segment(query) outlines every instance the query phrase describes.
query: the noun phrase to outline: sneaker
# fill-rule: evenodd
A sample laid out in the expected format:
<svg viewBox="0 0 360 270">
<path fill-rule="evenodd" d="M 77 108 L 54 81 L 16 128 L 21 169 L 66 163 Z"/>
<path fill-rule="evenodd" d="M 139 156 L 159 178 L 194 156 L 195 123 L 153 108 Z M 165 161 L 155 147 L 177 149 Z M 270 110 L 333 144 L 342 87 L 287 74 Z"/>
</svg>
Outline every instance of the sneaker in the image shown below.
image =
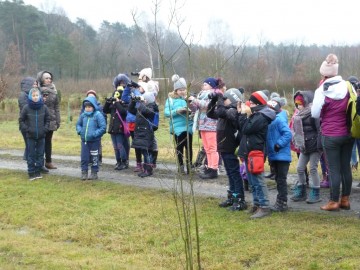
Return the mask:
<svg viewBox="0 0 360 270">
<path fill-rule="evenodd" d="M 252 219 L 262 218 L 267 216 L 271 215 L 271 210 L 272 209 L 268 208 L 259 207 L 257 211 L 251 216 L 249 217 Z"/>
<path fill-rule="evenodd" d="M 35 175 L 36 179 L 42 179 L 43 178 L 40 172 L 36 172 Z"/>
<path fill-rule="evenodd" d="M 276 201 L 276 203 L 272 206 L 270 208 L 272 211 L 277 212 L 284 212 L 288 210 L 287 202 L 280 201 Z"/>
<path fill-rule="evenodd" d="M 35 173 L 29 173 L 29 181 L 33 181 L 36 180 L 36 176 Z"/>
<path fill-rule="evenodd" d="M 239 198 L 239 200 L 234 202 L 232 206 L 230 207 L 229 208 L 230 211 L 239 211 L 246 210 L 247 208 L 247 204 L 245 200 L 240 200 Z"/>
</svg>

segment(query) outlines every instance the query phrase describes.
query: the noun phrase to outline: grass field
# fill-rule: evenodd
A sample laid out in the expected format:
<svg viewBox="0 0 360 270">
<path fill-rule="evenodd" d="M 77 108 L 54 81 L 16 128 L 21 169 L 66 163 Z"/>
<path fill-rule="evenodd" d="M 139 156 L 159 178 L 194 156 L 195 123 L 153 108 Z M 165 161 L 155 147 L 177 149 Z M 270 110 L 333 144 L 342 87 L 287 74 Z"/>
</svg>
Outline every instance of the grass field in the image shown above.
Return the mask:
<svg viewBox="0 0 360 270">
<path fill-rule="evenodd" d="M 7 170 L 0 170 L 0 269 L 184 269 L 184 249 L 173 194 L 167 191 L 136 188 L 107 182 L 85 182 L 67 177 L 48 175 L 43 179 L 33 182 L 27 181 L 26 174 Z M 360 238 L 359 219 L 355 217 L 336 216 L 321 213 L 291 212 L 283 214 L 273 214 L 271 218 L 259 220 L 250 220 L 247 212 L 231 212 L 217 207 L 217 200 L 213 198 L 199 197 L 196 200 L 200 239 L 200 252 L 202 269 L 359 269 Z"/>
</svg>

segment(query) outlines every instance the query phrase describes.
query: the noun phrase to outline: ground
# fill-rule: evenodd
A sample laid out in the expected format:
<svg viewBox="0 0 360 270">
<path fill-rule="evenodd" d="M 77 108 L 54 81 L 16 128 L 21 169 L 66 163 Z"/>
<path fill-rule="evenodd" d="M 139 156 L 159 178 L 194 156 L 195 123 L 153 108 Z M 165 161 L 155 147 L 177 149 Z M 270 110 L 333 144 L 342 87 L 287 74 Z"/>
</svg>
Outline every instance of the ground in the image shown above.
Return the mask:
<svg viewBox="0 0 360 270">
<path fill-rule="evenodd" d="M 122 171 L 117 171 L 113 169 L 115 163 L 114 159 L 108 158 L 104 158 L 99 174 L 99 181 L 108 181 L 128 185 L 132 185 L 147 188 L 157 188 L 173 190 L 180 181 L 176 181 L 175 165 L 160 163 L 155 170 L 153 177 L 140 178 L 133 171 L 135 163 L 130 163 L 130 168 Z M 354 181 L 353 186 L 352 193 L 350 197 L 351 206 L 351 210 L 342 210 L 339 212 L 329 212 L 320 210 L 320 206 L 326 203 L 329 198 L 330 189 L 321 189 L 321 194 L 322 202 L 314 204 L 308 204 L 305 202 L 293 202 L 289 199 L 288 204 L 291 211 L 312 211 L 335 215 L 359 215 L 360 209 L 360 188 L 357 188 L 358 181 Z M 226 196 L 227 186 L 227 179 L 224 173 L 218 179 L 212 180 L 202 180 L 194 174 L 193 179 L 193 186 L 196 195 L 216 197 L 220 200 Z M 81 172 L 80 167 L 80 157 L 76 156 L 65 156 L 53 155 L 53 161 L 59 169 L 50 170 L 50 174 L 59 175 L 65 175 L 80 179 Z M 27 168 L 26 162 L 22 159 L 23 151 L 15 150 L 4 150 L 0 149 L 0 168 L 17 170 L 26 172 Z M 275 202 L 277 193 L 276 188 L 275 181 L 268 179 L 269 194 L 271 205 Z M 293 174 L 288 174 L 289 198 L 292 193 L 291 187 L 296 183 L 297 176 Z M 252 199 L 252 195 L 246 191 L 246 200 L 251 203 Z M 188 190 L 189 176 L 184 176 L 183 179 L 186 180 Z"/>
</svg>

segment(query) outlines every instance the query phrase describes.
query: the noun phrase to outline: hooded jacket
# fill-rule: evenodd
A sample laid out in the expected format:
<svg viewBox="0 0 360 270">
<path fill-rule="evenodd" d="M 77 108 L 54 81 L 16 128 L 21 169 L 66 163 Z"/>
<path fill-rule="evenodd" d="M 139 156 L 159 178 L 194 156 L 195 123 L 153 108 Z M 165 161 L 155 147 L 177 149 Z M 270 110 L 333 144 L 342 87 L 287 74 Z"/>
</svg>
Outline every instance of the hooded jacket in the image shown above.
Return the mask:
<svg viewBox="0 0 360 270">
<path fill-rule="evenodd" d="M 325 80 L 319 87 L 315 92 L 313 103 L 311 110 L 312 117 L 321 119 L 321 134 L 325 136 L 346 136 L 350 135 L 350 133 L 347 124 L 347 118 L 346 113 L 347 105 L 349 98 L 348 90 L 346 83 L 341 76 L 335 76 Z"/>
<path fill-rule="evenodd" d="M 28 103 L 28 97 L 30 90 L 31 90 L 36 79 L 32 77 L 27 77 L 23 79 L 20 84 L 21 90 L 20 94 L 18 98 L 19 112 L 21 113 L 22 108 Z"/>
<path fill-rule="evenodd" d="M 103 135 L 106 131 L 106 124 L 105 119 L 103 115 L 99 110 L 97 105 L 97 101 L 95 97 L 86 97 L 83 102 L 83 106 L 82 108 L 83 112 L 80 116 L 76 124 L 76 129 L 77 133 L 81 136 L 81 140 L 84 142 L 88 142 L 100 140 Z M 85 111 L 84 104 L 86 101 L 90 102 L 95 109 L 90 113 Z"/>
</svg>

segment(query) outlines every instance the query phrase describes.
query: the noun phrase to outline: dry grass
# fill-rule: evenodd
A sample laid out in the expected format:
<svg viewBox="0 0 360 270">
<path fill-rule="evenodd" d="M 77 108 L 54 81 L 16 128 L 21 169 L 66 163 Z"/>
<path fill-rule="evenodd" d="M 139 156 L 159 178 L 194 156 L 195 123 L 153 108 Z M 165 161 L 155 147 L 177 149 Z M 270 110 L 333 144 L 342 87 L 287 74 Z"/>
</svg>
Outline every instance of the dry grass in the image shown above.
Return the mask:
<svg viewBox="0 0 360 270">
<path fill-rule="evenodd" d="M 83 182 L 71 178 L 48 175 L 42 180 L 31 182 L 27 180 L 26 174 L 4 170 L 0 170 L 0 227 L 0 264 L 2 269 L 182 269 L 184 265 L 183 248 L 173 196 L 169 192 L 129 187 L 107 182 Z M 359 220 L 354 217 L 335 216 L 316 213 L 291 212 L 284 214 L 275 214 L 263 220 L 250 220 L 245 212 L 231 212 L 217 207 L 217 199 L 200 197 L 196 198 L 200 228 L 201 261 L 203 269 L 358 269 L 358 255 L 360 251 L 360 241 Z"/>
</svg>

